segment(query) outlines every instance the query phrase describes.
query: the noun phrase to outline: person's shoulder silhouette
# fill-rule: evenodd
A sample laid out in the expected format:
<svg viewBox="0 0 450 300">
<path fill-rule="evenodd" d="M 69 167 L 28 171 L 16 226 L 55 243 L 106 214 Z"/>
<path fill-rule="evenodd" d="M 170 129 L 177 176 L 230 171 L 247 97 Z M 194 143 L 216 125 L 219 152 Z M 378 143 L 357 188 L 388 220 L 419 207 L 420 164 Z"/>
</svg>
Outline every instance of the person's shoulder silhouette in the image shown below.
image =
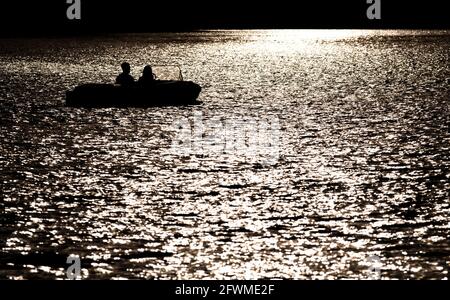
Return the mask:
<svg viewBox="0 0 450 300">
<path fill-rule="evenodd" d="M 118 84 L 124 86 L 129 86 L 134 84 L 135 82 L 134 78 L 130 75 L 131 69 L 130 64 L 126 62 L 123 62 L 121 66 L 123 72 L 117 76 L 116 80 L 116 84 Z"/>
<path fill-rule="evenodd" d="M 153 84 L 155 81 L 155 75 L 152 70 L 152 66 L 148 65 L 144 67 L 142 76 L 139 79 L 138 83 L 141 85 L 146 85 Z"/>
</svg>

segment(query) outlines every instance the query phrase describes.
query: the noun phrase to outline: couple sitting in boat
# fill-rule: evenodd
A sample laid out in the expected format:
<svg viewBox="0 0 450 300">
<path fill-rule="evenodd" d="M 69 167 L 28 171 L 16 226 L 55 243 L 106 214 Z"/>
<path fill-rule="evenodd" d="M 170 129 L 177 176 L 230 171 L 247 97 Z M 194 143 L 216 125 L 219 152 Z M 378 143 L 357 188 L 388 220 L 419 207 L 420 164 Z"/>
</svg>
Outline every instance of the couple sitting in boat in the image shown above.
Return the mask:
<svg viewBox="0 0 450 300">
<path fill-rule="evenodd" d="M 123 72 L 117 76 L 116 80 L 116 84 L 118 84 L 122 86 L 132 86 L 136 84 L 136 82 L 134 78 L 130 75 L 131 69 L 130 64 L 126 62 L 124 62 L 121 66 Z M 142 86 L 149 85 L 153 84 L 156 78 L 155 74 L 153 73 L 152 68 L 150 65 L 148 65 L 144 67 L 142 76 L 138 80 L 137 84 Z"/>
</svg>

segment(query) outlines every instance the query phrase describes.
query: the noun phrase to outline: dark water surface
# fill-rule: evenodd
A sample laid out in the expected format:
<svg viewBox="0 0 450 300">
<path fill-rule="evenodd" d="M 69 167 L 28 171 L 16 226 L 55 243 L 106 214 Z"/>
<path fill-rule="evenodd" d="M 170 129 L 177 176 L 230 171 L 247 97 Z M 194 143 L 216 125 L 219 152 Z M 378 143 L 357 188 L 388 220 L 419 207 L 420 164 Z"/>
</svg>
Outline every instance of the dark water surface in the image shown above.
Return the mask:
<svg viewBox="0 0 450 300">
<path fill-rule="evenodd" d="M 450 32 L 398 31 L 212 31 L 177 34 L 143 34 L 71 39 L 3 39 L 0 45 L 0 278 L 66 278 L 66 257 L 71 254 L 80 255 L 84 277 L 91 278 L 253 279 L 260 278 L 368 278 L 379 267 L 381 278 L 448 278 L 450 259 L 450 169 L 449 62 Z M 135 78 L 145 64 L 180 64 L 186 78 L 204 86 L 200 98 L 205 104 L 196 107 L 137 109 L 76 109 L 64 107 L 64 91 L 84 82 L 112 82 L 118 72 L 118 66 L 124 59 L 132 63 Z M 247 119 L 279 123 L 275 160 L 267 164 L 246 147 L 243 151 L 218 153 L 205 146 L 186 152 L 171 151 L 179 119 L 195 123 L 200 116 L 205 124 L 214 119 L 235 124 Z"/>
</svg>

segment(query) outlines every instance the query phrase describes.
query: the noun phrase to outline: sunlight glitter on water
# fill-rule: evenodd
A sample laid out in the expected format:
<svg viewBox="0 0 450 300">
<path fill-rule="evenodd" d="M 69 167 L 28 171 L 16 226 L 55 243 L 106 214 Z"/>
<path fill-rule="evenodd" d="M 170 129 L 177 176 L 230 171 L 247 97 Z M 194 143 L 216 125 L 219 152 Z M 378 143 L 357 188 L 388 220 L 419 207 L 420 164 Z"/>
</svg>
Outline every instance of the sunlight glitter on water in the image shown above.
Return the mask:
<svg viewBox="0 0 450 300">
<path fill-rule="evenodd" d="M 374 31 L 366 30 L 269 30 L 261 32 L 266 36 L 267 40 L 273 41 L 277 41 L 287 43 L 304 40 L 318 40 L 320 41 L 337 40 L 352 38 L 371 35 L 375 33 Z"/>
<path fill-rule="evenodd" d="M 164 35 L 152 34 L 123 35 L 112 38 L 53 40 L 51 48 L 46 40 L 5 40 L 0 51 L 0 114 L 0 182 L 2 186 L 0 256 L 0 278 L 64 278 L 67 256 L 75 253 L 81 257 L 85 274 L 91 278 L 363 278 L 372 277 L 371 271 L 380 265 L 381 278 L 447 278 L 449 262 L 449 239 L 450 143 L 448 98 L 449 35 L 445 32 L 381 31 L 210 31 Z M 127 59 L 136 78 L 145 64 L 180 64 L 186 78 L 203 85 L 201 107 L 143 109 L 74 109 L 63 107 L 64 91 L 83 82 L 113 82 L 121 61 Z M 208 136 L 219 119 L 251 124 L 276 119 L 280 129 L 279 152 L 274 165 L 250 159 L 253 152 L 243 146 L 220 156 L 205 144 L 199 144 L 198 133 L 192 137 L 194 151 L 182 154 L 171 149 L 178 133 L 172 123 L 183 118 L 192 126 L 200 112 Z"/>
</svg>

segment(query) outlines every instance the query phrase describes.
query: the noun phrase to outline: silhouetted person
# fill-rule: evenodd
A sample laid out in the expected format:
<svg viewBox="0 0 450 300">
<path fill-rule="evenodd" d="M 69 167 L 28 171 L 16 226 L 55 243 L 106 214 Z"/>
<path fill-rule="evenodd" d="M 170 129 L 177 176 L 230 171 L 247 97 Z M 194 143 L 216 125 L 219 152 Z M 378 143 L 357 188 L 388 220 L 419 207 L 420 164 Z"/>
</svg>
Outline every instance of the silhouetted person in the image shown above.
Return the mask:
<svg viewBox="0 0 450 300">
<path fill-rule="evenodd" d="M 150 85 L 154 83 L 156 77 L 152 70 L 152 66 L 148 65 L 144 67 L 142 76 L 139 78 L 138 83 L 141 85 Z"/>
<path fill-rule="evenodd" d="M 130 72 L 131 68 L 129 63 L 125 62 L 121 64 L 121 67 L 123 72 L 117 76 L 116 80 L 116 84 L 119 84 L 123 86 L 129 86 L 134 84 L 135 82 L 134 78 L 130 75 Z"/>
</svg>

